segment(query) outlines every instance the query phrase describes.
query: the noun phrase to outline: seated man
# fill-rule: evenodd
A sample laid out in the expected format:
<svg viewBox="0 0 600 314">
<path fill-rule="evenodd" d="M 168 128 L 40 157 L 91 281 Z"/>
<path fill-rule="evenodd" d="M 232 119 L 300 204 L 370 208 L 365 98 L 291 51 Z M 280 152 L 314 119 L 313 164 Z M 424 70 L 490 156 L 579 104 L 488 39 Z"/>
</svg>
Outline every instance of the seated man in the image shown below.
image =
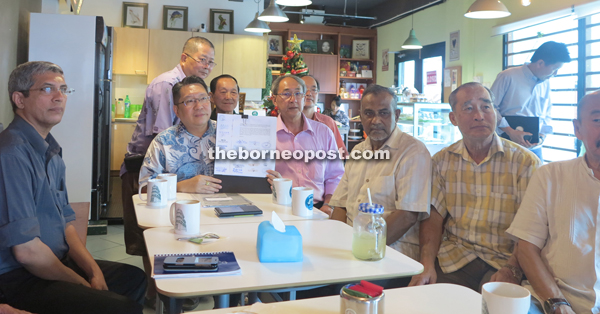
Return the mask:
<svg viewBox="0 0 600 314">
<path fill-rule="evenodd" d="M 300 150 L 304 151 L 311 150 L 315 152 L 319 150 L 337 152 L 337 146 L 332 132 L 325 124 L 308 119 L 303 113 L 306 86 L 303 80 L 298 77 L 290 75 L 285 75 L 278 78 L 273 82 L 272 93 L 275 97 L 274 104 L 280 109 L 277 124 L 277 143 L 276 149 L 281 152 L 285 150 L 292 151 Z M 306 187 L 314 189 L 314 207 L 321 208 L 324 203 L 328 203 L 333 193 L 337 187 L 344 172 L 342 161 L 338 158 L 331 160 L 313 160 L 307 163 L 302 160 L 292 158 L 288 160 L 280 159 L 276 161 L 276 171 L 269 170 L 268 179 L 271 184 L 274 178 L 281 177 L 292 179 L 294 187 Z M 331 216 L 331 209 L 326 205 L 323 211 Z"/>
<path fill-rule="evenodd" d="M 501 138 L 494 132 L 497 120 L 491 92 L 481 84 L 472 82 L 462 85 L 451 93 L 449 100 L 452 110 L 449 117 L 453 125 L 458 126 L 463 139 L 440 151 L 432 159 L 431 217 L 420 222 L 421 263 L 425 266 L 423 273 L 412 278 L 411 285 L 433 284 L 437 282 L 459 284 L 480 292 L 481 285 L 491 280 L 520 283 L 521 271 L 513 252 L 514 243 L 505 233 L 519 206 L 532 173 L 540 164 L 540 160 L 530 151 L 517 144 Z"/>
<path fill-rule="evenodd" d="M 600 284 L 600 273 L 597 262 L 599 229 L 597 221 L 600 195 L 600 104 L 600 91 L 587 95 L 578 103 L 577 118 L 574 122 L 575 134 L 585 145 L 586 151 L 584 156 L 573 160 L 550 163 L 541 167 L 532 178 L 518 212 L 507 232 L 519 239 L 517 255 L 518 260 L 528 280 L 523 283 L 531 291 L 533 304 L 529 313 L 542 313 L 541 308 L 548 314 L 555 313 L 598 313 L 600 309 L 597 288 Z"/>
<path fill-rule="evenodd" d="M 431 157 L 424 144 L 410 135 L 403 133 L 396 125 L 401 110 L 397 109 L 397 96 L 387 88 L 377 85 L 372 85 L 365 90 L 361 102 L 360 114 L 363 125 L 368 136 L 366 140 L 355 147 L 353 151 L 375 151 L 380 150 L 390 152 L 389 160 L 348 160 L 343 177 L 329 204 L 336 207 L 332 218 L 351 224 L 358 213 L 359 203 L 368 202 L 367 188 L 370 188 L 373 202 L 384 206 L 384 217 L 387 223 L 387 244 L 415 260 L 419 260 L 418 228 L 415 224 L 419 213 L 428 213 L 430 204 Z"/>
<path fill-rule="evenodd" d="M 167 129 L 156 136 L 151 143 L 146 154 L 140 173 L 139 184 L 142 184 L 162 173 L 176 173 L 178 182 L 177 191 L 191 193 L 215 193 L 221 189 L 221 180 L 212 177 L 214 170 L 214 161 L 209 158 L 208 150 L 215 147 L 216 122 L 209 119 L 210 111 L 210 99 L 206 85 L 202 79 L 196 76 L 189 76 L 173 86 L 174 111 L 181 123 Z"/>
<path fill-rule="evenodd" d="M 342 101 L 341 103 L 341 98 L 339 95 L 335 97 L 334 98 L 330 105 L 330 108 L 324 110 L 323 114 L 329 116 L 335 121 L 345 126 L 349 126 L 349 118 L 347 114 L 340 108 Z"/>
<path fill-rule="evenodd" d="M 0 302 L 27 311 L 37 313 L 142 313 L 142 304 L 146 288 L 146 277 L 140 269 L 134 266 L 106 261 L 95 261 L 78 236 L 74 226 L 75 214 L 68 201 L 65 178 L 65 165 L 61 156 L 61 148 L 49 131 L 61 121 L 66 105 L 67 95 L 73 92 L 66 85 L 62 69 L 58 65 L 48 62 L 35 61 L 19 65 L 10 75 L 8 89 L 15 117 L 11 124 L 0 135 L 0 211 L 0 240 Z"/>
<path fill-rule="evenodd" d="M 230 114 L 237 114 L 234 110 L 238 104 L 239 98 L 239 87 L 236 79 L 232 76 L 227 74 L 223 74 L 211 80 L 210 85 L 210 93 L 211 101 L 214 106 L 214 108 L 209 119 L 217 121 L 217 113 Z"/>
<path fill-rule="evenodd" d="M 333 133 L 335 138 L 338 149 L 344 153 L 344 157 L 348 155 L 346 146 L 342 137 L 334 120 L 330 117 L 320 113 L 316 112 L 316 104 L 318 100 L 319 92 L 320 88 L 319 83 L 315 78 L 309 75 L 301 77 L 306 85 L 307 91 L 305 99 L 305 105 L 303 110 L 303 114 L 309 119 L 325 124 Z"/>
</svg>

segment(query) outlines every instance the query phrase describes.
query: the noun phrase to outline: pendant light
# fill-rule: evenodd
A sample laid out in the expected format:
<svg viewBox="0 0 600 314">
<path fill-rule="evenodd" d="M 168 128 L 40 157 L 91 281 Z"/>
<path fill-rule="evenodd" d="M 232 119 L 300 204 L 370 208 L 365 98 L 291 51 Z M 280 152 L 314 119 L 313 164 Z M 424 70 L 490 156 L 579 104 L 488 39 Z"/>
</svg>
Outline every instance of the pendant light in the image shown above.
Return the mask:
<svg viewBox="0 0 600 314">
<path fill-rule="evenodd" d="M 296 7 L 303 6 L 307 6 L 312 4 L 312 1 L 310 0 L 277 0 L 275 1 L 278 5 L 285 6 Z"/>
<path fill-rule="evenodd" d="M 258 18 L 260 20 L 266 22 L 286 22 L 290 19 L 287 16 L 279 7 L 275 2 L 275 0 L 271 0 L 269 5 L 262 13 Z"/>
<path fill-rule="evenodd" d="M 476 0 L 470 7 L 464 16 L 468 18 L 479 19 L 491 19 L 507 17 L 511 14 L 506 7 L 501 1 L 497 0 Z"/>
<path fill-rule="evenodd" d="M 244 31 L 257 33 L 266 33 L 271 32 L 271 30 L 268 25 L 264 22 L 258 19 L 259 13 L 259 7 L 260 0 L 254 2 L 258 3 L 257 4 L 257 12 L 255 16 L 255 19 L 248 24 L 248 25 L 244 30 Z"/>
<path fill-rule="evenodd" d="M 411 21 L 411 29 L 409 33 L 409 37 L 406 40 L 401 47 L 404 49 L 421 49 L 422 45 L 418 39 L 417 40 L 416 34 L 413 27 L 414 25 L 414 15 L 411 15 L 412 20 Z"/>
</svg>

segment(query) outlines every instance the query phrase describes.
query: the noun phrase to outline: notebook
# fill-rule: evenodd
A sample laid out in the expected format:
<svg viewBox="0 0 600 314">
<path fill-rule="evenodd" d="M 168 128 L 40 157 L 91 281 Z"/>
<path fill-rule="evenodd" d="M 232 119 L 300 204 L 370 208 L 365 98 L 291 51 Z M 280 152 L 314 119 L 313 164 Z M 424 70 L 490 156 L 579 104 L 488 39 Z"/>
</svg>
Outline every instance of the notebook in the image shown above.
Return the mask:
<svg viewBox="0 0 600 314">
<path fill-rule="evenodd" d="M 189 253 L 175 254 L 156 254 L 154 257 L 154 272 L 152 277 L 155 279 L 191 278 L 200 277 L 225 276 L 226 275 L 241 275 L 241 269 L 237 261 L 233 252 L 227 251 L 223 251 L 221 252 Z M 173 271 L 165 272 L 163 265 L 165 259 L 170 256 L 193 256 L 200 257 L 215 256 L 219 258 L 219 265 L 217 271 L 209 272 L 200 272 L 186 271 L 184 270 L 175 272 Z"/>
<path fill-rule="evenodd" d="M 513 116 L 504 116 L 511 128 L 515 129 L 520 126 L 522 127 L 525 132 L 532 133 L 531 138 L 526 138 L 529 142 L 533 144 L 535 143 L 539 143 L 540 117 Z"/>
</svg>

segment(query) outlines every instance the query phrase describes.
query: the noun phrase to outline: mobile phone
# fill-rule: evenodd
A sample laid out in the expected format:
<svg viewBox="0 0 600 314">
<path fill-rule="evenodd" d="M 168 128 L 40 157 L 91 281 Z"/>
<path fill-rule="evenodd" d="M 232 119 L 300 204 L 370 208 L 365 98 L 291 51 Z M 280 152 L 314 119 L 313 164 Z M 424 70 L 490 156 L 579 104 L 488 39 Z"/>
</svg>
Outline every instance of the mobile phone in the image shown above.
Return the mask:
<svg viewBox="0 0 600 314">
<path fill-rule="evenodd" d="M 194 256 L 170 256 L 172 257 L 167 257 L 163 263 L 164 271 L 191 271 L 195 272 L 210 271 L 218 271 L 218 266 L 219 258 L 215 256 L 202 257 Z"/>
</svg>

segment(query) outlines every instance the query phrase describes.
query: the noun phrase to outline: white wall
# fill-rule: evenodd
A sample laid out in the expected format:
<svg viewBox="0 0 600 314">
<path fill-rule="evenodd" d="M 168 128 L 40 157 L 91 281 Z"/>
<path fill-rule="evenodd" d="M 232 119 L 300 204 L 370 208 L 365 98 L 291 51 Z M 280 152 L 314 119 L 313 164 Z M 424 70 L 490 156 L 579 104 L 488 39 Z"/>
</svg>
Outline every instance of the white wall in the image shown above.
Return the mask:
<svg viewBox="0 0 600 314">
<path fill-rule="evenodd" d="M 210 9 L 221 9 L 234 10 L 234 34 L 255 35 L 252 33 L 245 32 L 244 29 L 254 18 L 257 8 L 257 4 L 251 0 L 240 2 L 221 0 L 129 0 L 126 2 L 135 2 L 148 3 L 148 29 L 162 29 L 162 20 L 163 5 L 180 6 L 188 7 L 188 28 L 199 28 L 201 23 L 205 23 L 208 27 L 209 21 Z M 122 8 L 123 0 L 84 0 L 80 14 L 83 15 L 90 15 L 103 16 L 107 25 L 120 27 L 122 23 Z M 59 5 L 58 0 L 43 0 L 42 13 L 61 13 L 65 8 L 61 5 Z"/>
</svg>

